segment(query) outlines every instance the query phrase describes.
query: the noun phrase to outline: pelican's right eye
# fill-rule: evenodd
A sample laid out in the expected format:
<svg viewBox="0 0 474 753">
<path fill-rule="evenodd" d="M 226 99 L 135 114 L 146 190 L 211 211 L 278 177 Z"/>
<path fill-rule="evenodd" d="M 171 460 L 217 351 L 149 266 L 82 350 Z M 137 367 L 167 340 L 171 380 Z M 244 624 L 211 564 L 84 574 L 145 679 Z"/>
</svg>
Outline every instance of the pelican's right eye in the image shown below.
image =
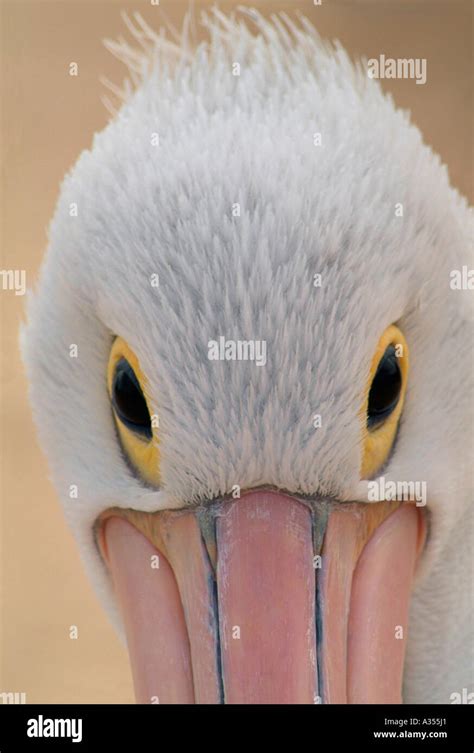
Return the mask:
<svg viewBox="0 0 474 753">
<path fill-rule="evenodd" d="M 152 421 L 154 417 L 150 408 L 150 399 L 147 393 L 148 384 L 135 354 L 122 338 L 117 337 L 112 346 L 108 364 L 107 383 L 111 404 L 121 446 L 128 461 L 142 479 L 153 486 L 160 485 L 160 459 L 158 438 L 153 428 L 158 422 Z"/>
<path fill-rule="evenodd" d="M 115 369 L 112 388 L 112 401 L 117 417 L 131 430 L 149 439 L 152 438 L 151 420 L 150 415 L 144 395 L 136 376 L 129 362 L 124 357 L 118 361 Z"/>
</svg>

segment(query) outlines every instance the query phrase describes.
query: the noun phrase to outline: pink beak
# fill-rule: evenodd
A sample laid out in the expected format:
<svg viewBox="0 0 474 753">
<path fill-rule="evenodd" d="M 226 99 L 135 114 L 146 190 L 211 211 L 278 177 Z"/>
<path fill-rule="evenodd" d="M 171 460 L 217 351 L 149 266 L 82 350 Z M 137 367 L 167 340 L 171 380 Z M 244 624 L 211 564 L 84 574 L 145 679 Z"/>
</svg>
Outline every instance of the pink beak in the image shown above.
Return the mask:
<svg viewBox="0 0 474 753">
<path fill-rule="evenodd" d="M 424 540 L 424 520 L 414 505 L 394 503 L 346 504 L 321 501 L 311 504 L 275 491 L 249 491 L 239 499 L 181 511 L 167 511 L 150 514 L 114 508 L 101 517 L 100 546 L 112 574 L 125 625 L 137 700 L 141 703 L 400 703 L 410 595 L 417 558 Z"/>
</svg>

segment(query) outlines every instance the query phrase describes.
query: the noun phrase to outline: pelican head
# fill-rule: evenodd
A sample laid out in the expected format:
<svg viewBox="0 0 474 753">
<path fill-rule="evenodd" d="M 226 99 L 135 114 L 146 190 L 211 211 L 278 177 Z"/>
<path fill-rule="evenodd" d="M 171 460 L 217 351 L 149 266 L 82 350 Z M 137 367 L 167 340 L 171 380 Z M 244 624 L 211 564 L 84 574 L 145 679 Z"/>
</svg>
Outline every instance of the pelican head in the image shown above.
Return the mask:
<svg viewBox="0 0 474 753">
<path fill-rule="evenodd" d="M 453 283 L 453 274 L 469 267 L 469 211 L 466 201 L 450 186 L 447 171 L 403 113 L 341 48 L 323 43 L 308 22 L 220 15 L 217 11 L 203 18 L 208 37 L 193 50 L 186 30 L 176 46 L 145 27 L 140 18 L 130 27 L 147 53 L 118 45 L 114 49 L 141 76 L 117 113 L 65 178 L 50 229 L 49 246 L 21 338 L 34 415 L 56 486 L 91 579 L 118 629 L 126 636 L 138 702 L 447 703 L 465 688 L 472 691 L 472 415 L 473 371 L 469 345 L 472 293 Z"/>
</svg>

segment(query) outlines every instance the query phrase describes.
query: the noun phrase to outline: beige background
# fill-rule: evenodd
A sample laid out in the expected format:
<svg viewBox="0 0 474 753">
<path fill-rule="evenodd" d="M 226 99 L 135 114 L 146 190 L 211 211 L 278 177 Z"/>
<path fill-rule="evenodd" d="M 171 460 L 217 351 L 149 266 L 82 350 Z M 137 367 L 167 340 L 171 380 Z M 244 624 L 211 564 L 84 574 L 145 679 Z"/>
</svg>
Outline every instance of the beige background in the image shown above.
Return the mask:
<svg viewBox="0 0 474 753">
<path fill-rule="evenodd" d="M 18 328 L 25 300 L 8 291 L 0 292 L 2 310 L 1 381 L 1 557 L 0 584 L 2 589 L 0 691 L 26 692 L 28 702 L 128 702 L 133 700 L 127 657 L 84 576 L 71 535 L 66 527 L 35 437 L 26 396 L 26 385 L 18 350 Z M 160 11 L 149 2 L 79 2 L 75 0 L 25 2 L 19 0 L 1 3 L 2 67 L 2 102 L 1 151 L 3 160 L 1 269 L 26 269 L 28 285 L 33 285 L 46 244 L 46 229 L 55 203 L 61 179 L 84 147 L 89 147 L 93 133 L 103 128 L 109 116 L 99 98 L 104 91 L 98 77 L 102 75 L 120 83 L 125 69 L 102 47 L 101 38 L 127 34 L 118 12 L 138 10 L 152 25 L 159 26 Z M 409 108 L 428 141 L 448 165 L 453 184 L 472 199 L 472 169 L 470 135 L 472 131 L 471 56 L 471 7 L 469 2 L 392 1 L 378 2 L 324 0 L 319 8 L 308 2 L 255 2 L 251 3 L 266 12 L 299 8 L 314 21 L 323 36 L 339 38 L 352 55 L 427 58 L 428 83 L 422 87 L 409 80 L 384 82 L 400 107 Z M 178 24 L 188 4 L 173 0 L 161 0 L 160 7 L 172 21 Z M 79 77 L 71 78 L 67 72 L 70 61 L 79 63 Z M 69 625 L 78 625 L 79 640 L 69 640 Z M 222 9 L 239 4 L 220 3 Z"/>
</svg>

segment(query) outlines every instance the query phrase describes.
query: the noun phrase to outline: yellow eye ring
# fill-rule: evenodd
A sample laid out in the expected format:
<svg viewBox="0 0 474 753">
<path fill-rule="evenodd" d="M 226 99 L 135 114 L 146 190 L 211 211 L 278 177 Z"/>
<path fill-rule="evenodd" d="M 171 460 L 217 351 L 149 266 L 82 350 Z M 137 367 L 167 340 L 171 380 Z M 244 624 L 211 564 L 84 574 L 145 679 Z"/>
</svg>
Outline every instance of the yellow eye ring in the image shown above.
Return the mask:
<svg viewBox="0 0 474 753">
<path fill-rule="evenodd" d="M 129 462 L 143 480 L 154 487 L 160 484 L 160 458 L 158 440 L 156 429 L 158 425 L 158 416 L 152 412 L 147 381 L 142 371 L 137 357 L 122 338 L 117 337 L 112 345 L 107 370 L 107 386 L 116 425 L 122 448 Z M 138 415 L 141 421 L 127 420 L 127 400 Z"/>
<path fill-rule="evenodd" d="M 391 325 L 385 331 L 379 341 L 372 360 L 360 416 L 363 426 L 362 434 L 363 438 L 362 449 L 361 476 L 366 479 L 374 476 L 387 460 L 395 438 L 399 421 L 403 408 L 407 383 L 409 364 L 409 353 L 407 343 L 401 331 L 395 325 Z M 374 384 L 379 390 L 384 389 L 383 379 L 385 369 L 386 374 L 391 376 L 393 383 L 392 390 L 397 393 L 385 413 L 382 409 L 377 412 L 377 394 L 374 399 Z M 386 394 L 385 399 L 389 402 Z"/>
</svg>

